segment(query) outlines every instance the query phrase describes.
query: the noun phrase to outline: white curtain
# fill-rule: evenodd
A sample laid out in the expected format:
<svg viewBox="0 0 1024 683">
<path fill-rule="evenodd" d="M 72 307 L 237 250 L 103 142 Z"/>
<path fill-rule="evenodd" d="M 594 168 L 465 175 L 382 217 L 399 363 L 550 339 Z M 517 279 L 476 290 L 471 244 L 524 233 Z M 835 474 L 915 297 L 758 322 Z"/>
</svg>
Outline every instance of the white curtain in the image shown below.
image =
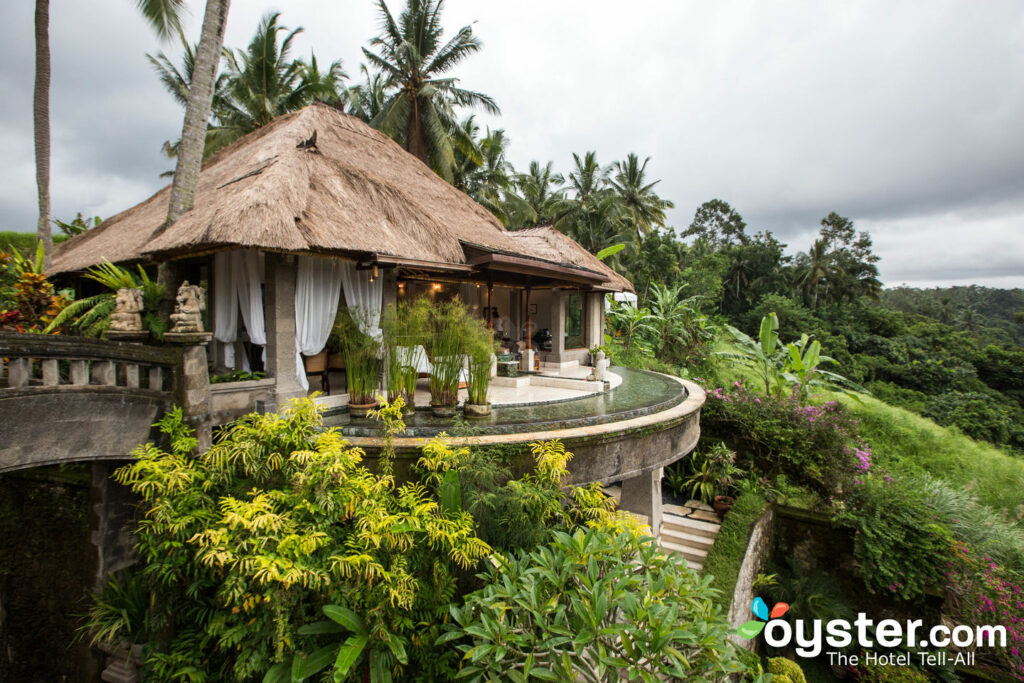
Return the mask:
<svg viewBox="0 0 1024 683">
<path fill-rule="evenodd" d="M 324 349 L 333 326 L 338 307 L 342 282 L 343 267 L 346 263 L 337 260 L 307 256 L 299 256 L 295 294 L 295 311 L 297 362 L 297 378 L 304 390 L 309 388 L 301 355 L 315 355 Z M 379 325 L 380 304 L 378 296 L 377 321 Z"/>
<path fill-rule="evenodd" d="M 380 325 L 383 291 L 383 278 L 379 276 L 373 279 L 371 270 L 358 270 L 355 263 L 350 261 L 339 262 L 347 307 L 357 310 L 354 317 L 362 332 L 377 340 L 382 340 L 382 332 Z"/>
<path fill-rule="evenodd" d="M 214 298 L 215 338 L 225 345 L 225 364 L 229 367 L 235 367 L 235 343 L 238 337 L 238 315 L 240 309 L 243 322 L 251 343 L 264 347 L 264 361 L 266 338 L 259 256 L 257 250 L 236 250 L 216 254 L 214 258 L 214 273 L 215 293 Z M 243 355 L 243 369 L 249 370 L 248 357 Z"/>
<path fill-rule="evenodd" d="M 237 338 L 238 309 L 236 288 L 232 273 L 232 261 L 230 253 L 222 252 L 214 255 L 214 269 L 213 278 L 214 290 L 213 305 L 214 327 L 214 337 L 224 345 L 225 365 L 231 368 L 235 368 L 235 353 L 234 344 Z"/>
</svg>

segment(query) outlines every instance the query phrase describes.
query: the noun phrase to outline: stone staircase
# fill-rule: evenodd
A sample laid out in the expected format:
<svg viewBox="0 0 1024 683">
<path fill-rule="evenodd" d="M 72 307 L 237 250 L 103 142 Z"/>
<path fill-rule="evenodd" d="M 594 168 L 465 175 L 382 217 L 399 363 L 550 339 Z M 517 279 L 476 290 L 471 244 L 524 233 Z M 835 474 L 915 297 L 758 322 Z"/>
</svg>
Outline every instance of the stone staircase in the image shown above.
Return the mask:
<svg viewBox="0 0 1024 683">
<path fill-rule="evenodd" d="M 700 572 L 705 559 L 720 529 L 720 519 L 711 507 L 698 501 L 690 500 L 683 506 L 663 505 L 661 533 L 659 539 L 664 550 L 682 555 L 691 569 Z"/>
<path fill-rule="evenodd" d="M 717 514 L 710 505 L 695 500 L 689 500 L 683 506 L 666 504 L 662 508 L 662 523 L 659 538 L 659 543 L 665 551 L 680 554 L 686 561 L 688 567 L 698 572 L 702 570 L 704 561 L 720 529 L 721 523 Z M 615 484 L 604 487 L 604 492 L 618 502 L 621 498 L 621 485 Z M 647 518 L 637 515 L 646 524 Z"/>
</svg>

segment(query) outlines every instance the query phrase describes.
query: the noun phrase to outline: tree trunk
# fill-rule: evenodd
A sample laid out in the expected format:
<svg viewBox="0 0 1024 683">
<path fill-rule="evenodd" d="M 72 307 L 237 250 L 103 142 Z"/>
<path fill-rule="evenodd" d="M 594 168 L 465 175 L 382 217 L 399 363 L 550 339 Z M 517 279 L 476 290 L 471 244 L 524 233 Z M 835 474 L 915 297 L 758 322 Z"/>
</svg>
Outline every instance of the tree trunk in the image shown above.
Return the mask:
<svg viewBox="0 0 1024 683">
<path fill-rule="evenodd" d="M 53 245 L 50 218 L 51 213 L 49 184 L 50 178 L 50 125 L 49 118 L 50 58 L 48 29 L 49 19 L 49 0 L 36 0 L 35 17 L 35 75 L 33 111 L 35 157 L 39 212 L 37 234 L 44 247 L 46 268 L 49 268 Z"/>
<path fill-rule="evenodd" d="M 414 97 L 412 110 L 407 131 L 407 150 L 430 167 L 430 161 L 427 152 L 422 123 L 420 119 L 421 113 L 420 98 Z"/>
<path fill-rule="evenodd" d="M 230 0 L 207 0 L 199 44 L 196 51 L 194 72 L 188 95 L 181 141 L 170 196 L 167 216 L 162 231 L 171 225 L 194 205 L 196 186 L 202 165 L 206 134 L 210 115 L 217 70 L 221 55 Z"/>
</svg>

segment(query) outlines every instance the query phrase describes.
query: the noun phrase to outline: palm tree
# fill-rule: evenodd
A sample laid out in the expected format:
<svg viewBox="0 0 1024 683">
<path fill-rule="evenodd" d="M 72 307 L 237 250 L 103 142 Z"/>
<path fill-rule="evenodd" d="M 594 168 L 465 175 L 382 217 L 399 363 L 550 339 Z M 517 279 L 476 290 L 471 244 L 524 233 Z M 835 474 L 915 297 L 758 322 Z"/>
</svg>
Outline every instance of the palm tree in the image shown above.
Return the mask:
<svg viewBox="0 0 1024 683">
<path fill-rule="evenodd" d="M 379 72 L 370 73 L 365 64 L 360 64 L 360 70 L 363 76 L 363 82 L 347 90 L 346 97 L 350 114 L 368 123 L 374 119 L 384 108 L 387 97 L 387 91 L 392 85 L 385 75 Z"/>
<path fill-rule="evenodd" d="M 632 236 L 626 233 L 623 207 L 617 194 L 607 186 L 608 170 L 600 166 L 594 152 L 587 152 L 583 158 L 573 154 L 575 168 L 569 175 L 569 183 L 576 196 L 562 200 L 557 209 L 553 225 L 571 237 L 594 254 L 608 245 L 631 240 Z"/>
<path fill-rule="evenodd" d="M 49 93 L 50 78 L 49 23 L 49 0 L 37 0 L 35 10 L 35 76 L 33 106 L 34 140 L 39 212 L 38 223 L 38 238 L 43 245 L 47 267 L 53 244 L 50 223 L 50 196 L 49 192 L 50 160 Z"/>
<path fill-rule="evenodd" d="M 596 159 L 596 152 L 590 151 L 581 159 L 578 154 L 573 154 L 575 169 L 569 174 L 569 182 L 576 195 L 576 200 L 585 203 L 592 201 L 605 190 L 604 184 L 608 175 L 608 169 L 602 168 Z"/>
<path fill-rule="evenodd" d="M 49 0 L 36 0 L 35 13 L 35 75 L 33 105 L 33 125 L 38 198 L 39 202 L 38 237 L 43 245 L 47 266 L 53 245 L 50 224 L 51 205 L 49 187 L 50 157 L 49 91 L 51 70 L 49 44 Z M 185 0 L 136 0 L 137 7 L 162 40 L 181 33 L 180 14 Z"/>
<path fill-rule="evenodd" d="M 291 31 L 278 44 L 278 33 L 289 31 L 286 27 L 278 25 L 279 13 L 270 13 L 262 18 L 256 33 L 245 50 L 225 50 L 225 81 L 222 95 L 213 99 L 213 113 L 218 125 L 210 129 L 206 151 L 207 155 L 266 124 L 279 116 L 299 109 L 318 99 L 337 102 L 342 79 L 347 78 L 339 61 L 334 61 L 322 73 L 314 54 L 308 63 L 300 59 L 290 59 L 293 38 L 304 30 L 300 27 Z"/>
<path fill-rule="evenodd" d="M 831 269 L 831 257 L 828 251 L 828 242 L 824 239 L 817 239 L 809 250 L 804 266 L 805 269 L 801 280 L 801 284 L 807 293 L 813 286 L 812 309 L 816 309 L 819 293 L 819 288 L 822 281 L 827 282 Z"/>
<path fill-rule="evenodd" d="M 465 153 L 471 153 L 472 145 L 457 122 L 454 106 L 481 106 L 490 113 L 497 114 L 501 112 L 491 96 L 457 87 L 458 79 L 443 76 L 468 56 L 480 50 L 481 44 L 467 24 L 447 43 L 442 42 L 441 14 L 444 0 L 409 0 L 397 23 L 384 1 L 378 0 L 382 23 L 382 34 L 369 42 L 378 52 L 362 49 L 370 64 L 381 71 L 398 89 L 386 102 L 383 109 L 372 119 L 371 125 L 387 134 L 450 182 L 455 161 L 454 148 L 459 147 Z"/>
<path fill-rule="evenodd" d="M 614 168 L 616 173 L 613 179 L 609 180 L 609 184 L 618 194 L 621 201 L 631 216 L 636 236 L 649 234 L 653 226 L 665 227 L 665 210 L 674 207 L 673 202 L 661 199 L 652 188 L 661 181 L 646 182 L 645 173 L 650 157 L 645 158 L 641 165 L 636 154 L 630 153 L 624 162 L 614 162 Z"/>
<path fill-rule="evenodd" d="M 195 53 L 194 67 L 187 99 L 182 134 L 164 228 L 172 224 L 193 206 L 195 189 L 201 167 L 218 66 L 230 4 L 230 0 L 207 0 L 200 38 Z M 167 269 L 162 269 L 162 275 L 167 276 Z"/>
<path fill-rule="evenodd" d="M 562 188 L 565 181 L 563 176 L 553 171 L 553 162 L 548 162 L 543 168 L 538 161 L 530 161 L 528 173 L 515 175 L 514 183 L 522 202 L 520 209 L 510 221 L 510 226 L 521 227 L 546 224 L 553 221 L 564 198 Z"/>
<path fill-rule="evenodd" d="M 213 123 L 208 127 L 204 157 L 283 114 L 302 108 L 317 99 L 328 101 L 338 101 L 343 90 L 341 82 L 346 76 L 342 70 L 340 61 L 333 62 L 326 71 L 321 71 L 316 56 L 311 54 L 310 62 L 289 59 L 292 41 L 303 29 L 299 28 L 289 33 L 279 46 L 276 34 L 288 29 L 277 24 L 279 14 L 271 14 L 264 17 L 246 50 L 224 50 L 226 69 L 215 80 L 212 102 Z M 195 50 L 185 43 L 181 69 L 175 67 L 163 53 L 148 57 L 165 87 L 181 104 L 185 105 L 195 67 Z M 165 151 L 174 158 L 179 143 L 165 143 Z"/>
</svg>

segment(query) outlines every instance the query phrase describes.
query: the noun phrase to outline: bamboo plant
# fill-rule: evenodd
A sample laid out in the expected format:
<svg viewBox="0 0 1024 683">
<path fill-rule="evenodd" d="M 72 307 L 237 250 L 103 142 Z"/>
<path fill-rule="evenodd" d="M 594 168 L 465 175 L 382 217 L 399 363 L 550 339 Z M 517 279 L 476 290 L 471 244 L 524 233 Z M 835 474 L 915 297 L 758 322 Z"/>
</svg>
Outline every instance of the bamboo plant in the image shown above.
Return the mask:
<svg viewBox="0 0 1024 683">
<path fill-rule="evenodd" d="M 471 345 L 469 352 L 469 363 L 467 383 L 466 415 L 472 414 L 482 416 L 490 413 L 490 405 L 488 399 L 488 392 L 491 376 L 492 360 L 496 345 L 491 331 L 486 328 L 481 321 L 471 320 L 471 325 L 467 335 Z M 474 406 L 471 412 L 470 406 Z"/>
<path fill-rule="evenodd" d="M 407 412 L 413 411 L 416 384 L 418 373 L 410 354 L 415 352 L 418 347 L 424 343 L 424 330 L 426 307 L 410 305 L 406 302 L 401 302 L 394 306 L 390 306 L 385 310 L 382 320 L 382 327 L 384 334 L 385 358 L 385 379 L 388 403 L 394 403 L 400 396 L 403 400 Z"/>
<path fill-rule="evenodd" d="M 437 412 L 453 411 L 456 405 L 461 373 L 464 367 L 464 357 L 467 350 L 467 342 L 465 334 L 468 315 L 460 302 L 454 301 L 437 304 L 431 307 L 429 318 L 429 346 L 432 368 L 429 382 L 431 397 L 431 404 Z"/>
<path fill-rule="evenodd" d="M 363 332 L 357 322 L 361 312 L 355 309 L 343 308 L 338 313 L 335 323 L 335 330 L 340 340 L 345 358 L 347 386 L 349 395 L 350 413 L 354 406 L 375 406 L 382 367 L 379 342 Z"/>
</svg>

